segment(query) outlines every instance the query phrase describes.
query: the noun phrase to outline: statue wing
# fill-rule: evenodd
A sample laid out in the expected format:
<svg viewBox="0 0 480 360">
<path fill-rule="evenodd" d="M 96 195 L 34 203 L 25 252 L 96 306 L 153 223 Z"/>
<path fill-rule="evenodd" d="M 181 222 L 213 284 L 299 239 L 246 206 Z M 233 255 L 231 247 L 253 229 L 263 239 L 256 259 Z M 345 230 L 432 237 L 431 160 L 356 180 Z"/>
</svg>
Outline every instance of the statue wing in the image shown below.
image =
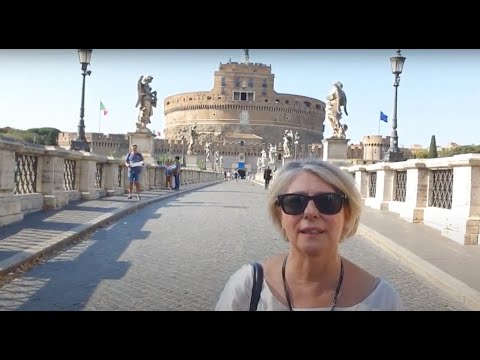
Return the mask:
<svg viewBox="0 0 480 360">
<path fill-rule="evenodd" d="M 138 95 L 137 102 L 135 107 L 137 107 L 141 104 L 142 96 L 142 86 L 143 74 L 139 79 L 137 85 L 137 89 Z"/>
<path fill-rule="evenodd" d="M 343 93 L 344 99 L 344 110 L 346 115 L 348 116 L 347 107 L 347 98 L 345 93 Z"/>
</svg>

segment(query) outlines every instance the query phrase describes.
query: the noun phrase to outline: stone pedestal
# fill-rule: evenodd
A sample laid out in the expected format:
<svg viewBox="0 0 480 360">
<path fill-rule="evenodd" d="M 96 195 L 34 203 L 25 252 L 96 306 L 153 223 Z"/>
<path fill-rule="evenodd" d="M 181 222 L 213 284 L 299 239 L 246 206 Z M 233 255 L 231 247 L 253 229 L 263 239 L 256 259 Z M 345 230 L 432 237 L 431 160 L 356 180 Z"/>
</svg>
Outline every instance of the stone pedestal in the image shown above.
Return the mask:
<svg viewBox="0 0 480 360">
<path fill-rule="evenodd" d="M 154 158 L 154 138 L 155 136 L 151 133 L 133 132 L 135 133 L 128 133 L 129 140 L 129 144 L 130 148 L 133 144 L 137 144 L 137 151 L 141 153 L 144 158 L 145 164 L 149 164 L 151 165 L 156 164 L 156 160 Z"/>
<path fill-rule="evenodd" d="M 339 161 L 346 160 L 347 158 L 348 143 L 349 139 L 328 138 L 322 141 L 323 147 L 323 161 Z"/>
<path fill-rule="evenodd" d="M 383 161 L 388 162 L 396 162 L 403 161 L 405 160 L 401 151 L 390 151 L 390 148 L 385 154 Z"/>
<path fill-rule="evenodd" d="M 196 154 L 188 154 L 184 157 L 186 157 L 186 167 L 192 169 L 198 169 L 197 161 L 200 159 L 203 159 L 203 157 Z"/>
<path fill-rule="evenodd" d="M 206 163 L 206 170 L 208 171 L 212 171 L 216 170 L 214 168 L 215 165 L 213 161 L 209 160 L 207 160 Z"/>
</svg>

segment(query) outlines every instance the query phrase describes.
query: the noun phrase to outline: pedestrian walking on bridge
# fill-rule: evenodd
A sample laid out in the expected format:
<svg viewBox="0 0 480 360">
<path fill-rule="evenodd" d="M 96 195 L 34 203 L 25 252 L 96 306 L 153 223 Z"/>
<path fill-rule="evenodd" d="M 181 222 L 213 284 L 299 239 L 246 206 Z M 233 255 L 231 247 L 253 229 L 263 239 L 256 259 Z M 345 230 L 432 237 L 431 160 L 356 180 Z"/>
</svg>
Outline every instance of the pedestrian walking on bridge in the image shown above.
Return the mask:
<svg viewBox="0 0 480 360">
<path fill-rule="evenodd" d="M 132 197 L 133 186 L 135 185 L 137 198 L 139 200 L 141 199 L 140 194 L 141 191 L 140 186 L 140 177 L 144 164 L 144 159 L 142 154 L 137 151 L 137 145 L 131 145 L 131 151 L 127 155 L 125 160 L 125 164 L 128 168 L 129 188 L 129 192 L 128 199 L 131 199 Z"/>
</svg>

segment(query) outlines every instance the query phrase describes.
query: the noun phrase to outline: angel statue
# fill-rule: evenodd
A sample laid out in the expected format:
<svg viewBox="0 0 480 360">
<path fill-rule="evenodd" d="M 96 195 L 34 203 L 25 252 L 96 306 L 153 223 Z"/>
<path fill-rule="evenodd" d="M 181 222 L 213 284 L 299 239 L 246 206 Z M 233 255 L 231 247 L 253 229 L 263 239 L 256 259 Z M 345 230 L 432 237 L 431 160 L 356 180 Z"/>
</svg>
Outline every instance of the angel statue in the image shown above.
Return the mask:
<svg viewBox="0 0 480 360">
<path fill-rule="evenodd" d="M 153 107 L 157 107 L 157 92 L 151 90 L 150 84 L 154 77 L 147 75 L 149 76 L 140 76 L 137 86 L 138 93 L 138 97 L 136 107 L 139 107 L 139 113 L 137 123 L 137 131 L 141 131 L 145 132 L 147 129 L 147 124 L 151 123 L 150 119 L 153 114 Z"/>
<path fill-rule="evenodd" d="M 330 122 L 333 132 L 333 136 L 331 137 L 345 139 L 346 135 L 345 133 L 348 128 L 347 125 L 341 123 L 342 115 L 342 106 L 346 115 L 349 116 L 346 108 L 347 100 L 346 95 L 343 89 L 343 84 L 339 81 L 333 83 L 333 87 L 330 93 L 326 98 L 327 102 L 327 116 Z"/>
</svg>

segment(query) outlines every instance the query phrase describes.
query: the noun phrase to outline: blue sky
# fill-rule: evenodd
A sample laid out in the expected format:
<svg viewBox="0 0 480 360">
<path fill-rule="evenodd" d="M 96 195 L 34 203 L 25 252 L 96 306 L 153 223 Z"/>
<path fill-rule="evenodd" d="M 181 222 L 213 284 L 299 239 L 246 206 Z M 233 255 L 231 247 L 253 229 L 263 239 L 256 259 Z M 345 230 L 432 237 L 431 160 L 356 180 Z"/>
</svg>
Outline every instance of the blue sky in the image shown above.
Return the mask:
<svg viewBox="0 0 480 360">
<path fill-rule="evenodd" d="M 149 127 L 153 130 L 162 130 L 164 125 L 163 101 L 165 97 L 179 93 L 211 90 L 213 86 L 213 75 L 221 63 L 231 61 L 243 61 L 244 49 L 121 49 L 94 49 L 89 69 L 93 71 L 86 83 L 85 116 L 86 132 L 98 132 L 111 133 L 123 133 L 134 131 L 137 114 L 135 104 L 137 99 L 136 84 L 141 75 L 153 75 L 152 89 L 158 92 L 159 102 Z M 352 143 L 358 143 L 364 135 L 373 135 L 379 133 L 390 136 L 394 97 L 393 77 L 389 58 L 395 55 L 397 49 L 358 49 L 354 50 L 302 49 L 250 49 L 250 61 L 272 65 L 276 92 L 309 96 L 324 101 L 334 81 L 342 81 L 348 99 L 347 108 L 349 116 L 344 116 L 344 122 L 350 127 L 346 134 Z M 398 102 L 398 132 L 400 145 L 409 146 L 416 143 L 428 147 L 432 135 L 436 136 L 437 146 L 452 142 L 463 144 L 480 144 L 480 127 L 477 106 L 480 102 L 480 50 L 442 50 L 402 49 L 402 55 L 407 58 L 401 78 Z M 79 119 L 82 77 L 76 49 L 0 49 L 0 127 L 9 126 L 20 129 L 36 127 L 54 127 L 64 131 L 76 132 Z M 100 99 L 109 111 L 107 117 L 100 114 Z M 379 122 L 380 110 L 388 115 L 388 124 Z M 331 127 L 325 122 L 326 136 L 331 135 Z"/>
</svg>

